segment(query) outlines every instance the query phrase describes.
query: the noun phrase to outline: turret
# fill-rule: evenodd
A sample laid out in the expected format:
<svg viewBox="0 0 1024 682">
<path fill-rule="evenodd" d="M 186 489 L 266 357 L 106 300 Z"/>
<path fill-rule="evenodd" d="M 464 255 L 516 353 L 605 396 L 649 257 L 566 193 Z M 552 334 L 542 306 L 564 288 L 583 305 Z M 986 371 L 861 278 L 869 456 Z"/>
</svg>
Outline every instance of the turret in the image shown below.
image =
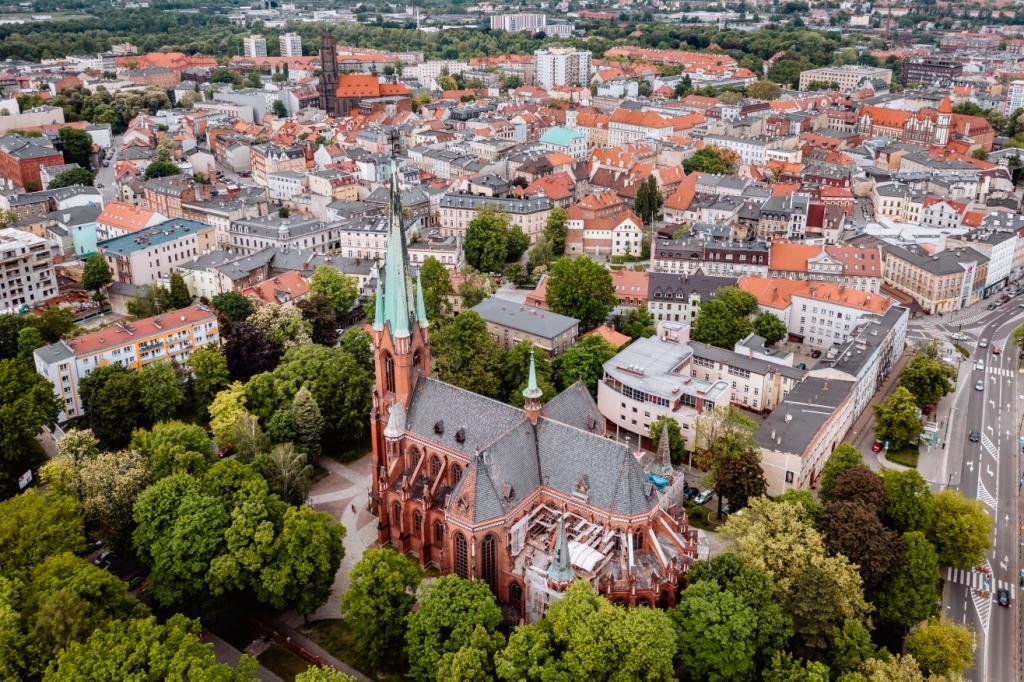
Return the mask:
<svg viewBox="0 0 1024 682">
<path fill-rule="evenodd" d="M 563 511 L 559 524 L 551 562 L 548 568 L 548 582 L 549 586 L 560 591 L 569 586 L 575 578 L 575 574 L 571 564 L 565 528 L 565 516 Z"/>
<path fill-rule="evenodd" d="M 524 410 L 531 423 L 536 424 L 539 417 L 542 413 L 543 409 L 542 397 L 544 392 L 537 385 L 535 365 L 534 351 L 531 347 L 528 381 L 527 387 L 523 390 L 522 394 L 524 398 Z"/>
</svg>

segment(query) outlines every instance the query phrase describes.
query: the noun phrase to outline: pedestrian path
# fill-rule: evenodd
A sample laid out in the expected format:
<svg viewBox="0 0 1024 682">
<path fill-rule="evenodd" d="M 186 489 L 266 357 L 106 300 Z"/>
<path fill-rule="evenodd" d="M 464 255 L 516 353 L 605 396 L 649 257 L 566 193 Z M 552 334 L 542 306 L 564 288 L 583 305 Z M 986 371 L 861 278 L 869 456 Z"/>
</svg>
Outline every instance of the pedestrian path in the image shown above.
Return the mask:
<svg viewBox="0 0 1024 682">
<path fill-rule="evenodd" d="M 991 575 L 972 569 L 962 569 L 947 567 L 945 570 L 944 577 L 946 581 L 965 586 L 973 590 L 987 589 L 994 594 L 998 590 L 1006 589 L 1010 591 L 1012 599 L 1013 587 L 1010 583 L 1000 580 L 995 580 L 993 588 Z"/>
<path fill-rule="evenodd" d="M 990 366 L 987 368 L 987 372 L 995 376 L 1010 377 L 1015 376 L 1016 372 L 1011 369 L 999 367 Z"/>
</svg>

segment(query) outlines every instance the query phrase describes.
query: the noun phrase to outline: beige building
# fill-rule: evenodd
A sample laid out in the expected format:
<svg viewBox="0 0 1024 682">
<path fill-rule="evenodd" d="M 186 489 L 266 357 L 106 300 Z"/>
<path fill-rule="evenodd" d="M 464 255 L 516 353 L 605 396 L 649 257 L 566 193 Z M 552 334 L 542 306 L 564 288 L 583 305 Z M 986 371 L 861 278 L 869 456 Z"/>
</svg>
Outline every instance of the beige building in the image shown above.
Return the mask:
<svg viewBox="0 0 1024 682">
<path fill-rule="evenodd" d="M 450 193 L 441 198 L 439 209 L 439 221 L 442 235 L 464 237 L 470 223 L 481 209 L 489 207 L 507 215 L 511 225 L 519 225 L 523 231 L 530 239 L 531 244 L 536 243 L 543 233 L 547 219 L 552 207 L 551 201 L 547 197 L 523 198 L 478 197 L 471 195 Z"/>
<path fill-rule="evenodd" d="M 529 341 L 536 347 L 553 356 L 560 354 L 574 344 L 578 336 L 579 320 L 547 310 L 492 296 L 472 308 L 485 322 L 490 333 L 505 350 L 510 349 L 521 341 Z"/>
<path fill-rule="evenodd" d="M 847 92 L 856 90 L 864 79 L 874 79 L 883 81 L 887 85 L 891 84 L 892 77 L 892 70 L 885 68 L 851 64 L 845 65 L 822 67 L 801 72 L 799 83 L 799 90 L 807 90 L 811 82 L 830 83 L 835 83 L 840 91 Z"/>
<path fill-rule="evenodd" d="M 975 289 L 984 286 L 988 262 L 987 257 L 972 249 L 945 250 L 932 255 L 918 247 L 891 247 L 886 250 L 883 283 L 893 289 L 911 296 L 927 314 L 952 312 L 971 304 L 975 297 Z"/>
</svg>

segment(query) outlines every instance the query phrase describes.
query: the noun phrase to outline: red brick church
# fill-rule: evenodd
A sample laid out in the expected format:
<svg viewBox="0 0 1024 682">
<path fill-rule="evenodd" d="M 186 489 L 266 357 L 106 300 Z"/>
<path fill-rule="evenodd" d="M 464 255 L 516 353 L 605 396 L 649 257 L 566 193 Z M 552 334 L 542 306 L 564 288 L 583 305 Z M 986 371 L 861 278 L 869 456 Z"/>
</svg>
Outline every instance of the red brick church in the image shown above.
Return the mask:
<svg viewBox="0 0 1024 682">
<path fill-rule="evenodd" d="M 532 367 L 522 410 L 431 378 L 430 334 L 418 275 L 414 277 L 407 257 L 397 179 L 393 169 L 385 266 L 377 282 L 373 336 L 375 379 L 371 425 L 373 456 L 372 506 L 379 517 L 378 540 L 446 573 L 487 581 L 512 620 L 534 621 L 575 577 L 584 578 L 616 603 L 673 606 L 686 571 L 696 555 L 696 532 L 689 529 L 685 513 L 654 485 L 672 479 L 666 444 L 646 468 L 628 447 L 604 436 L 604 421 L 584 384 L 580 382 L 543 404 Z"/>
</svg>

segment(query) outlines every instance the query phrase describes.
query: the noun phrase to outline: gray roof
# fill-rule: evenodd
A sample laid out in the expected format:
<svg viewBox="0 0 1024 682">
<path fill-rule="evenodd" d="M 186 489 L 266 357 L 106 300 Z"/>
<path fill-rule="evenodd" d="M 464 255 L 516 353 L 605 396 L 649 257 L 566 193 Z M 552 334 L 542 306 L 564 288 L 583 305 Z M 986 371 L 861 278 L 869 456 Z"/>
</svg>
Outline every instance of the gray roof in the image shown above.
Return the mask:
<svg viewBox="0 0 1024 682">
<path fill-rule="evenodd" d="M 798 380 L 804 377 L 806 372 L 797 368 L 775 363 L 765 360 L 751 357 L 729 350 L 690 340 L 689 344 L 692 349 L 694 358 L 701 358 L 733 367 L 746 370 L 754 374 L 764 375 L 775 372 L 787 377 Z"/>
<path fill-rule="evenodd" d="M 712 296 L 720 287 L 735 285 L 736 278 L 706 276 L 699 271 L 689 276 L 669 273 L 649 272 L 648 289 L 648 301 L 667 300 L 684 300 L 695 294 L 704 300 Z"/>
<path fill-rule="evenodd" d="M 449 208 L 473 210 L 479 210 L 491 205 L 501 212 L 513 214 L 533 213 L 550 210 L 552 201 L 546 196 L 530 198 L 485 197 L 472 195 L 449 193 L 442 198 L 440 204 L 441 208 Z"/>
<path fill-rule="evenodd" d="M 544 406 L 544 415 L 551 419 L 589 432 L 600 433 L 604 432 L 604 420 L 585 384 L 581 381 L 577 381 L 549 401 Z"/>
<path fill-rule="evenodd" d="M 756 440 L 763 449 L 802 455 L 814 439 L 817 433 L 847 397 L 855 384 L 851 381 L 841 381 L 808 376 L 794 387 L 786 397 L 765 420 L 756 432 Z"/>
<path fill-rule="evenodd" d="M 887 338 L 898 321 L 909 314 L 908 308 L 892 305 L 884 315 L 868 315 L 861 318 L 861 328 L 840 346 L 833 359 L 824 358 L 814 370 L 830 368 L 855 378 L 859 377 L 864 365 L 872 359 L 876 350 Z"/>
<path fill-rule="evenodd" d="M 51 212 L 46 215 L 47 218 L 56 222 L 72 226 L 95 222 L 98 216 L 102 211 L 101 207 L 94 205 L 88 205 L 84 206 L 76 206 Z"/>
<path fill-rule="evenodd" d="M 491 297 L 474 306 L 472 310 L 477 313 L 486 321 L 537 336 L 545 338 L 554 338 L 578 325 L 579 320 L 540 308 L 497 297 Z"/>
<path fill-rule="evenodd" d="M 52 364 L 58 362 L 74 359 L 76 356 L 74 350 L 69 347 L 62 339 L 58 342 L 40 347 L 34 351 L 34 355 L 40 358 L 46 364 Z"/>
<path fill-rule="evenodd" d="M 968 262 L 987 263 L 989 259 L 984 255 L 972 249 L 947 249 L 931 255 L 915 246 L 892 246 L 888 249 L 887 257 L 897 257 L 936 275 L 958 274 L 964 270 L 962 263 Z"/>
</svg>

